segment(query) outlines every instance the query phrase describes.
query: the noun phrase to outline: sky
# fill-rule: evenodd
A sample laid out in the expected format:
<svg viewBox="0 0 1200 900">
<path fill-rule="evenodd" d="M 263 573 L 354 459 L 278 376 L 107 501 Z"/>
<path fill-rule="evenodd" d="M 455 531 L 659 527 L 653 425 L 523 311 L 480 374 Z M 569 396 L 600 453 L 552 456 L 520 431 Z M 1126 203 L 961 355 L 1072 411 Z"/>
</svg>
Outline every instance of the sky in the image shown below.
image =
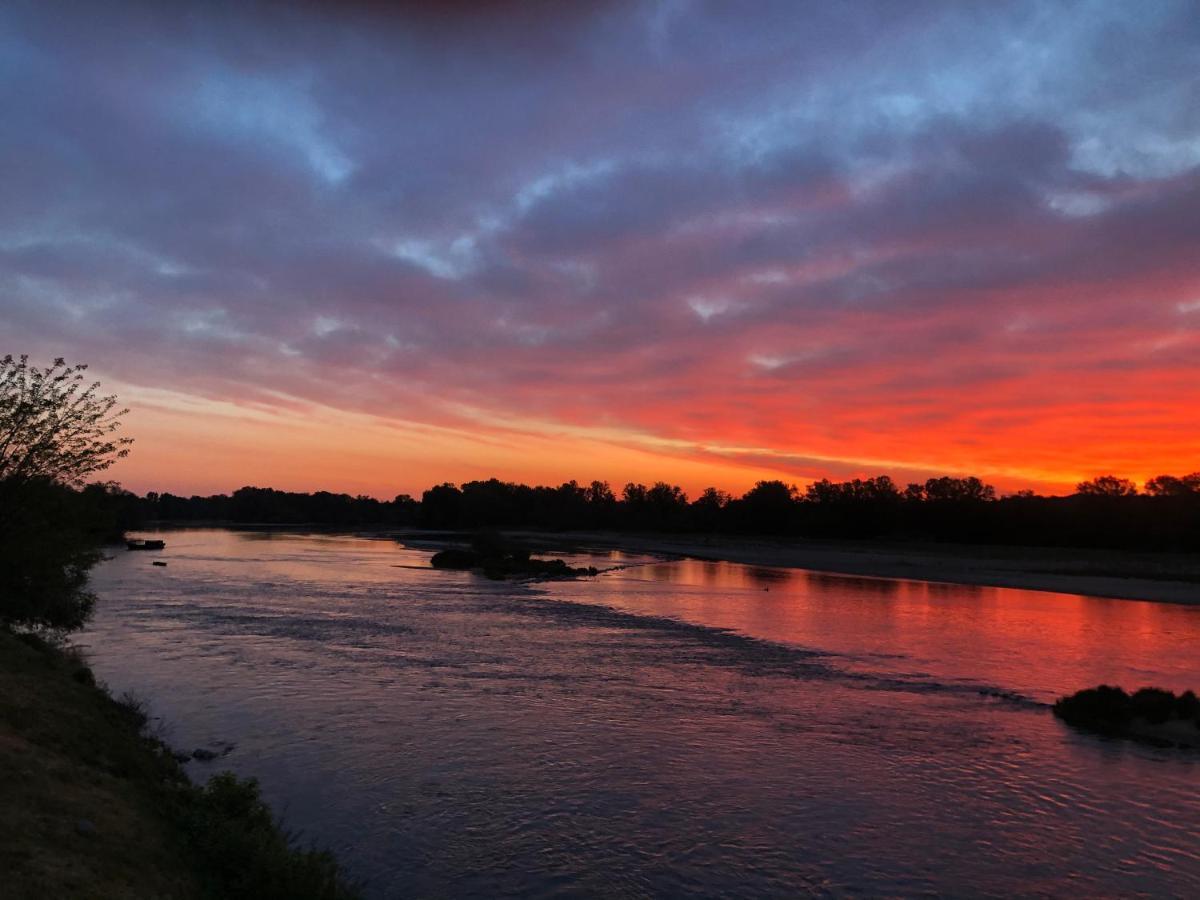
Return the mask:
<svg viewBox="0 0 1200 900">
<path fill-rule="evenodd" d="M 134 453 L 110 472 L 130 489 L 210 493 L 252 484 L 389 496 L 492 475 L 526 482 L 668 480 L 694 492 L 710 484 L 740 493 L 761 478 L 796 482 L 886 473 L 903 482 L 941 474 L 977 474 L 1002 488 L 1060 491 L 1103 471 L 1140 479 L 1200 470 L 1200 9 L 1192 2 L 858 2 L 458 3 L 76 4 L 6 2 L 0 18 L 0 351 L 82 362 L 126 403 Z"/>
</svg>

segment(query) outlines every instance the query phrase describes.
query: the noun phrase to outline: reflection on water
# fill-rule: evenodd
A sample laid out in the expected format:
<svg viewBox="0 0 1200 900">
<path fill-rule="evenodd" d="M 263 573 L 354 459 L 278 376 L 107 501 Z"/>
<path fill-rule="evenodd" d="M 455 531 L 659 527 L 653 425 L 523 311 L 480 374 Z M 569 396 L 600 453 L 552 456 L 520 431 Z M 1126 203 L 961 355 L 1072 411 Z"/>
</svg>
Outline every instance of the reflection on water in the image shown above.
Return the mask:
<svg viewBox="0 0 1200 900">
<path fill-rule="evenodd" d="M 841 666 L 853 671 L 895 671 L 895 659 L 942 681 L 997 684 L 1045 703 L 1081 687 L 1103 682 L 1140 686 L 1150 683 L 1175 690 L 1195 689 L 1200 678 L 1195 649 L 1200 632 L 1200 608 L 1009 589 L 839 575 L 685 559 L 671 564 L 649 565 L 627 571 L 619 584 L 601 581 L 578 592 L 578 599 L 639 613 L 661 615 L 732 630 L 768 640 L 842 655 Z M 579 584 L 561 588 L 575 593 Z M 677 589 L 663 591 L 664 581 Z"/>
<path fill-rule="evenodd" d="M 164 570 L 139 553 L 120 553 L 94 576 L 102 601 L 88 641 L 98 673 L 115 689 L 139 691 L 170 727 L 169 740 L 186 749 L 225 740 L 237 746 L 221 763 L 259 780 L 291 826 L 335 849 L 375 896 L 558 895 L 1033 893 L 1200 895 L 1200 757 L 1093 738 L 1064 729 L 1044 706 L 1058 694 L 1101 681 L 1180 688 L 1200 686 L 1200 608 L 861 578 L 695 561 L 662 563 L 626 554 L 596 564 L 625 566 L 593 580 L 537 585 L 493 583 L 467 574 L 426 570 L 428 553 L 356 538 L 205 530 L 169 534 Z"/>
</svg>

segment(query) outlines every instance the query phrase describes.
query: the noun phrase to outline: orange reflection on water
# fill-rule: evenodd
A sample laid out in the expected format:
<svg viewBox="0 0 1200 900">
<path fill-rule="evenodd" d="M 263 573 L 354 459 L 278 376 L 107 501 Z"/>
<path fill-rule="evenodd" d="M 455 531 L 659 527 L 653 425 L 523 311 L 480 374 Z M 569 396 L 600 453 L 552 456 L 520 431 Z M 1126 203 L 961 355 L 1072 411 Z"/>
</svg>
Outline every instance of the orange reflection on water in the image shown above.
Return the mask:
<svg viewBox="0 0 1200 900">
<path fill-rule="evenodd" d="M 721 627 L 763 639 L 847 655 L 859 666 L 870 669 L 873 657 L 907 657 L 913 670 L 943 678 L 1019 685 L 1030 695 L 1049 700 L 1061 693 L 1104 682 L 1139 688 L 1152 678 L 1160 686 L 1177 690 L 1200 687 L 1200 666 L 1188 648 L 1200 645 L 1200 608 L 1186 606 L 1015 589 L 876 578 L 698 560 L 684 560 L 628 570 L 624 591 L 614 591 L 606 601 L 633 611 Z"/>
</svg>

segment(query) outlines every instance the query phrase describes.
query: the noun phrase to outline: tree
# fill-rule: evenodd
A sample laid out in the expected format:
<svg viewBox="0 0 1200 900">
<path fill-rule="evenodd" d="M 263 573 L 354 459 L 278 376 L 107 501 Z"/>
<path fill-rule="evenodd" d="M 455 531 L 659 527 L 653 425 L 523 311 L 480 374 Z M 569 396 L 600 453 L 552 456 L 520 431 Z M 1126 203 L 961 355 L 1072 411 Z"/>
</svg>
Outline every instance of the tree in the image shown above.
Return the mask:
<svg viewBox="0 0 1200 900">
<path fill-rule="evenodd" d="M 91 476 L 107 469 L 117 460 L 128 455 L 131 439 L 117 436 L 121 418 L 129 410 L 117 409 L 117 397 L 99 395 L 100 382 L 85 384 L 86 365 L 68 365 L 58 357 L 52 366 L 42 369 L 29 365 L 27 355 L 15 358 L 7 354 L 0 362 L 0 481 L 13 487 L 39 478 L 70 486 L 80 486 Z"/>
<path fill-rule="evenodd" d="M 1144 485 L 1146 493 L 1152 496 L 1184 496 L 1194 494 L 1200 494 L 1200 471 L 1180 477 L 1165 475 L 1160 475 L 1150 479 Z"/>
<path fill-rule="evenodd" d="M 7 627 L 17 626 L 39 630 L 70 631 L 82 627 L 90 616 L 96 599 L 87 587 L 89 570 L 102 557 L 99 548 L 102 530 L 82 495 L 64 485 L 45 480 L 27 482 L 20 493 L 20 505 L 8 505 L 7 498 L 1 502 L 7 514 L 0 517 L 0 624 Z"/>
<path fill-rule="evenodd" d="M 585 490 L 585 498 L 589 504 L 606 506 L 616 503 L 616 498 L 608 482 L 604 481 L 594 480 Z"/>
<path fill-rule="evenodd" d="M 691 503 L 691 517 L 693 526 L 706 531 L 715 531 L 721 524 L 723 512 L 730 502 L 731 498 L 729 494 L 714 487 L 707 487 L 696 500 Z"/>
<path fill-rule="evenodd" d="M 586 521 L 589 526 L 605 528 L 612 527 L 615 523 L 617 507 L 617 500 L 611 487 L 607 481 L 594 480 L 584 490 L 587 512 L 587 517 Z"/>
<path fill-rule="evenodd" d="M 646 502 L 647 489 L 644 484 L 630 482 L 626 484 L 623 490 L 623 501 L 627 506 L 634 507 L 639 507 Z"/>
<path fill-rule="evenodd" d="M 87 573 L 100 557 L 98 546 L 112 529 L 114 501 L 124 500 L 115 487 L 101 485 L 83 492 L 75 489 L 128 454 L 130 439 L 117 436 L 124 410 L 118 409 L 116 397 L 99 394 L 99 382 L 85 383 L 86 365 L 68 365 L 61 358 L 45 369 L 30 365 L 26 356 L 0 358 L 0 512 L 0 625 L 70 631 L 85 624 L 95 600 L 87 588 Z"/>
<path fill-rule="evenodd" d="M 462 493 L 455 484 L 447 482 L 427 490 L 423 494 L 420 509 L 421 523 L 428 527 L 445 529 L 457 527 L 461 518 L 462 504 Z"/>
<path fill-rule="evenodd" d="M 1134 483 L 1128 479 L 1117 477 L 1113 475 L 1100 475 L 1088 481 L 1080 482 L 1076 488 L 1078 494 L 1089 496 L 1116 497 L 1133 496 L 1137 494 L 1137 489 Z"/>
<path fill-rule="evenodd" d="M 623 489 L 622 516 L 625 527 L 637 530 L 677 530 L 684 527 L 688 509 L 688 498 L 679 486 L 659 481 L 649 488 L 639 483 L 627 483 Z"/>
<path fill-rule="evenodd" d="M 925 500 L 932 502 L 963 502 L 976 503 L 995 500 L 995 489 L 977 477 L 973 476 L 963 478 L 945 477 L 927 479 L 924 488 Z"/>
<path fill-rule="evenodd" d="M 795 511 L 796 487 L 778 480 L 761 480 L 742 497 L 742 509 L 750 529 L 754 531 L 780 533 L 787 532 Z"/>
<path fill-rule="evenodd" d="M 688 508 L 688 497 L 679 486 L 660 481 L 655 483 L 646 492 L 646 505 L 649 516 L 646 526 L 656 530 L 679 530 L 685 527 Z"/>
</svg>

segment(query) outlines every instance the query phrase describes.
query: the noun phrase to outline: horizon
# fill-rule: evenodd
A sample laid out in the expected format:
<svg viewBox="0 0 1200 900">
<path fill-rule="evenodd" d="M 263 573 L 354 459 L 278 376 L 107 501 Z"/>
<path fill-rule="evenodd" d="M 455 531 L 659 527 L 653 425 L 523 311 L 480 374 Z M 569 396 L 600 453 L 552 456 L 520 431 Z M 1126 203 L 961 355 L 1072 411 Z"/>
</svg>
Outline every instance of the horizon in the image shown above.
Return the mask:
<svg viewBox="0 0 1200 900">
<path fill-rule="evenodd" d="M 740 495 L 761 479 L 803 484 L 886 473 L 898 483 L 976 474 L 1000 490 L 1058 494 L 1107 471 L 1137 481 L 1200 468 L 1200 105 L 1200 21 L 1193 4 L 1017 3 L 998 8 L 942 4 L 758 5 L 753 15 L 712 4 L 362 6 L 269 4 L 238 9 L 128 2 L 68 11 L 49 2 L 0 10 L 5 128 L 0 155 L 11 174 L 0 218 L 0 351 L 81 362 L 127 406 L 134 453 L 110 474 L 131 490 L 209 496 L 234 482 L 385 497 L 482 478 L 550 485 L 602 473 L 611 484 L 665 480 L 694 495 L 709 485 Z"/>
<path fill-rule="evenodd" d="M 235 488 L 228 488 L 204 494 L 188 494 L 153 489 L 132 492 L 143 499 L 151 493 L 160 496 L 169 494 L 183 499 L 231 496 L 241 490 L 270 490 L 279 492 L 311 495 L 321 493 L 358 498 L 362 497 L 384 503 L 406 496 L 412 501 L 421 502 L 423 494 L 433 488 L 448 485 L 460 489 L 469 484 L 497 481 L 509 486 L 554 489 L 573 483 L 584 489 L 596 482 L 608 485 L 620 501 L 623 488 L 628 484 L 635 484 L 647 488 L 659 483 L 681 488 L 688 502 L 695 501 L 706 489 L 715 489 L 731 499 L 741 499 L 749 491 L 731 491 L 711 483 L 693 491 L 665 479 L 628 482 L 616 482 L 601 478 L 575 478 L 556 483 L 546 482 L 527 483 L 493 476 L 433 483 L 413 492 L 399 491 L 388 495 L 358 494 L 348 491 L 326 488 L 295 490 L 267 484 L 244 483 Z M 1138 494 L 1154 496 L 1146 492 L 1147 482 L 1139 482 L 1105 473 L 1094 477 L 1112 477 L 1131 482 Z M 1077 485 L 1067 494 L 1034 494 L 1043 499 L 1056 499 L 1078 495 Z M 807 484 L 784 483 L 797 490 L 798 499 L 803 499 Z M 995 500 L 1016 496 L 1018 491 L 1004 491 L 996 489 Z M 909 484 L 893 480 L 896 487 L 902 493 Z M 953 478 L 967 478 L 972 476 L 948 475 Z M 836 484 L 845 483 L 839 480 L 829 479 Z M 123 489 L 130 490 L 127 485 L 118 483 Z M 880 472 L 877 476 L 890 477 Z M 983 480 L 985 486 L 994 486 Z"/>
</svg>

